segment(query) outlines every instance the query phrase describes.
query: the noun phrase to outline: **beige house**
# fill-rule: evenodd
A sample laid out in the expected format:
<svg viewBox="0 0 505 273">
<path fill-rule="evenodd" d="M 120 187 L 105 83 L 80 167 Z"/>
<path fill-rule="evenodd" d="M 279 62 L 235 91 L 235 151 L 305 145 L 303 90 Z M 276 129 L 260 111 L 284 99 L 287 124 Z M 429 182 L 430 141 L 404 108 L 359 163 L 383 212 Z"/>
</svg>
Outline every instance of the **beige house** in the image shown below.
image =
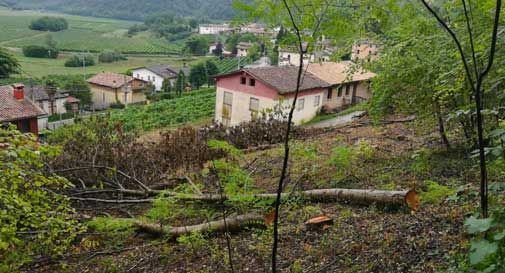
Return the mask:
<svg viewBox="0 0 505 273">
<path fill-rule="evenodd" d="M 355 61 L 368 61 L 368 62 L 376 60 L 379 56 L 380 46 L 376 43 L 367 40 L 363 40 L 361 41 L 357 41 L 352 47 L 351 60 Z"/>
<path fill-rule="evenodd" d="M 143 103 L 147 101 L 145 93 L 148 83 L 148 82 L 125 75 L 107 72 L 102 72 L 87 80 L 90 85 L 92 95 L 93 107 L 96 109 L 103 109 L 107 108 L 114 103 L 120 103 L 126 105 L 134 103 Z"/>
<path fill-rule="evenodd" d="M 333 62 L 319 63 L 308 64 L 307 71 L 315 76 L 329 83 L 331 86 L 325 94 L 323 102 L 324 106 L 327 110 L 340 109 L 352 104 L 360 103 L 369 99 L 372 95 L 370 87 L 370 81 L 376 74 L 371 72 L 365 71 L 349 60 L 337 63 Z"/>
<path fill-rule="evenodd" d="M 250 48 L 253 47 L 254 44 L 249 42 L 239 42 L 236 47 L 237 51 L 237 56 L 240 57 L 247 57 L 249 53 Z"/>
</svg>

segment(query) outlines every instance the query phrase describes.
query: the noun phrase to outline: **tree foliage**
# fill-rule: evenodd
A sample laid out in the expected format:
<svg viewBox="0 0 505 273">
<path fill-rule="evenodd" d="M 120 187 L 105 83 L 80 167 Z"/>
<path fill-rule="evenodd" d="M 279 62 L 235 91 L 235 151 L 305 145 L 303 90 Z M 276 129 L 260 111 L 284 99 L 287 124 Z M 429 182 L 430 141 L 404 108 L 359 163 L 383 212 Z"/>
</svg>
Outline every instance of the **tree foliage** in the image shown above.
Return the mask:
<svg viewBox="0 0 505 273">
<path fill-rule="evenodd" d="M 99 62 L 104 63 L 111 63 L 123 60 L 127 60 L 127 58 L 118 51 L 116 50 L 106 50 L 99 54 L 98 58 Z"/>
<path fill-rule="evenodd" d="M 47 46 L 29 45 L 31 46 L 27 46 L 23 47 L 23 55 L 27 57 L 42 58 L 57 58 L 59 53 L 58 49 L 53 48 L 45 47 Z"/>
<path fill-rule="evenodd" d="M 66 18 L 45 16 L 38 19 L 34 20 L 30 23 L 29 28 L 33 30 L 44 31 L 49 31 L 54 32 L 61 31 L 67 29 L 68 29 L 68 23 L 66 19 L 64 19 Z"/>
<path fill-rule="evenodd" d="M 46 174 L 42 157 L 55 157 L 58 153 L 57 148 L 39 145 L 32 135 L 21 134 L 18 130 L 10 129 L 0 129 L 0 272 L 16 272 L 19 266 L 31 261 L 35 255 L 62 255 L 81 229 L 78 223 L 73 217 L 74 212 L 66 198 L 56 193 L 60 189 L 72 186 L 66 179 L 52 174 Z"/>
<path fill-rule="evenodd" d="M 95 65 L 95 60 L 92 54 L 81 54 L 79 55 L 73 55 L 68 59 L 67 59 L 65 63 L 65 67 L 76 67 L 91 66 Z"/>
<path fill-rule="evenodd" d="M 5 50 L 1 48 L 0 49 L 0 79 L 3 78 L 8 78 L 10 74 L 13 74 L 19 72 L 20 66 L 16 58 Z"/>
</svg>

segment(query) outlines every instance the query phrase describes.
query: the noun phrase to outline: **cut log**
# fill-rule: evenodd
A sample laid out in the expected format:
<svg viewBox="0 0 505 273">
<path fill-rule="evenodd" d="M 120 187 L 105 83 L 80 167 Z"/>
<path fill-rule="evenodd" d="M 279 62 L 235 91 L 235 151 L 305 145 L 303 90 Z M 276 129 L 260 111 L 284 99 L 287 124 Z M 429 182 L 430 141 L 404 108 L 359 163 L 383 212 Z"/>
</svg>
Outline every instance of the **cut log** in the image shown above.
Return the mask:
<svg viewBox="0 0 505 273">
<path fill-rule="evenodd" d="M 419 206 L 419 198 L 415 190 L 395 191 L 356 189 L 341 189 L 335 188 L 333 189 L 320 189 L 296 192 L 298 194 L 304 197 L 306 200 L 316 202 L 322 201 L 327 202 L 335 201 L 340 202 L 347 202 L 364 205 L 379 204 L 395 206 L 404 206 L 416 211 Z M 183 201 L 221 202 L 228 199 L 227 195 L 209 194 L 196 195 L 194 194 L 180 194 L 173 193 L 164 199 L 170 199 L 174 198 Z M 150 203 L 158 199 L 126 199 L 112 200 L 92 198 L 86 198 L 70 197 L 71 200 L 121 204 L 128 203 Z M 276 199 L 276 193 L 266 193 L 264 194 L 255 194 L 253 197 L 265 199 Z M 286 198 L 290 196 L 290 193 L 283 193 L 281 197 Z"/>
<path fill-rule="evenodd" d="M 309 201 L 342 201 L 365 205 L 376 204 L 380 204 L 398 206 L 405 206 L 413 210 L 417 210 L 419 203 L 419 198 L 417 194 L 414 190 L 396 191 L 373 190 L 355 189 L 341 189 L 336 188 L 332 189 L 320 189 L 296 192 Z M 222 199 L 227 199 L 227 196 L 222 196 L 215 194 L 205 194 L 203 195 L 178 195 L 177 198 L 181 200 L 192 201 L 222 201 Z M 272 199 L 276 198 L 276 193 L 266 193 L 264 194 L 257 194 L 253 197 Z M 284 198 L 289 197 L 290 193 L 283 193 L 281 197 Z"/>
<path fill-rule="evenodd" d="M 145 232 L 153 235 L 162 236 L 167 236 L 173 238 L 185 235 L 188 235 L 194 232 L 223 232 L 230 231 L 228 232 L 238 231 L 246 227 L 265 226 L 264 217 L 258 214 L 252 213 L 243 215 L 227 218 L 226 219 L 226 225 L 224 220 L 218 220 L 191 226 L 175 227 L 164 227 L 158 224 L 149 224 L 138 221 L 134 223 L 135 228 L 140 232 Z"/>
</svg>

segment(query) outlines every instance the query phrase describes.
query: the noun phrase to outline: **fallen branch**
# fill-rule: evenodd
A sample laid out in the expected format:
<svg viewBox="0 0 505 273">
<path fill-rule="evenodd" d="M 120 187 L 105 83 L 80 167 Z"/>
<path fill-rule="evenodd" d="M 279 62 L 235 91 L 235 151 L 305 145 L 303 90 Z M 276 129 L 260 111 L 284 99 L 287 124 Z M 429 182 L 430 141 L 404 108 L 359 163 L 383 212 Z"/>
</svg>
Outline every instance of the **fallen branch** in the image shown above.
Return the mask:
<svg viewBox="0 0 505 273">
<path fill-rule="evenodd" d="M 363 205 L 380 204 L 398 206 L 405 206 L 413 210 L 417 209 L 419 205 L 419 198 L 417 194 L 414 190 L 396 191 L 373 190 L 361 189 L 341 189 L 336 188 L 332 189 L 320 189 L 295 192 L 310 201 L 327 201 L 325 202 L 336 201 L 349 202 Z M 204 194 L 200 195 L 190 194 L 177 194 L 161 198 L 170 199 L 175 198 L 182 201 L 220 202 L 228 199 L 228 196 L 216 194 Z M 126 203 L 150 203 L 158 199 L 123 199 L 113 200 L 93 198 L 86 198 L 70 197 L 71 200 L 121 204 Z M 275 199 L 276 193 L 265 193 L 263 194 L 254 194 L 252 197 L 264 199 Z M 282 193 L 281 198 L 285 199 L 290 197 L 291 193 Z"/>
<path fill-rule="evenodd" d="M 194 232 L 214 232 L 237 231 L 243 229 L 244 227 L 248 227 L 264 225 L 264 217 L 258 214 L 252 213 L 249 214 L 241 215 L 234 217 L 226 218 L 226 224 L 224 220 L 218 220 L 196 225 L 179 227 L 168 227 L 157 224 L 149 224 L 138 221 L 134 223 L 135 228 L 140 232 L 145 232 L 153 235 L 162 236 L 167 236 L 173 238 L 185 235 L 188 235 Z"/>
</svg>

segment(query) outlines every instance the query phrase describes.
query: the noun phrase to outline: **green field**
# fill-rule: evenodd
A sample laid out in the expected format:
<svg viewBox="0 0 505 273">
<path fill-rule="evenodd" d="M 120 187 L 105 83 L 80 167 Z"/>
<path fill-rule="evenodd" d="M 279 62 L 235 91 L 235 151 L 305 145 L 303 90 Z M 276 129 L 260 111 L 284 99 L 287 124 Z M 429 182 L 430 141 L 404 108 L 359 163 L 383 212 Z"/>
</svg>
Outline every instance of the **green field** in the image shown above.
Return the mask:
<svg viewBox="0 0 505 273">
<path fill-rule="evenodd" d="M 120 122 L 125 130 L 139 132 L 147 132 L 156 129 L 166 128 L 190 124 L 200 121 L 204 119 L 209 119 L 213 116 L 215 107 L 215 88 L 209 88 L 185 93 L 180 97 L 174 99 L 157 101 L 148 105 L 131 106 L 125 109 L 111 111 L 111 122 Z"/>
<path fill-rule="evenodd" d="M 104 71 L 121 73 L 125 73 L 129 69 L 156 64 L 168 64 L 174 67 L 179 68 L 185 64 L 190 65 L 201 60 L 206 57 L 187 57 L 165 56 L 146 55 L 144 56 L 137 55 L 133 56 L 128 56 L 128 60 L 111 63 L 98 63 L 94 66 L 86 67 L 84 70 L 82 67 L 74 68 L 64 66 L 65 61 L 70 55 L 64 53 L 57 59 L 34 58 L 26 57 L 19 51 L 11 51 L 20 63 L 22 71 L 21 76 L 38 78 L 49 75 L 54 75 L 93 74 Z"/>
<path fill-rule="evenodd" d="M 89 17 L 76 16 L 59 14 L 44 13 L 33 11 L 16 11 L 0 7 L 0 46 L 18 48 L 28 45 L 44 45 L 47 32 L 34 31 L 29 29 L 29 25 L 31 21 L 42 16 L 54 16 L 63 17 L 69 22 L 69 29 L 63 31 L 51 33 L 59 48 L 64 51 L 82 51 L 99 52 L 108 49 L 115 49 L 125 53 L 169 54 L 176 54 L 180 53 L 182 46 L 182 42 L 169 42 L 162 38 L 155 37 L 152 33 L 148 32 L 140 33 L 132 37 L 127 37 L 127 29 L 132 25 L 140 22 Z"/>
</svg>

